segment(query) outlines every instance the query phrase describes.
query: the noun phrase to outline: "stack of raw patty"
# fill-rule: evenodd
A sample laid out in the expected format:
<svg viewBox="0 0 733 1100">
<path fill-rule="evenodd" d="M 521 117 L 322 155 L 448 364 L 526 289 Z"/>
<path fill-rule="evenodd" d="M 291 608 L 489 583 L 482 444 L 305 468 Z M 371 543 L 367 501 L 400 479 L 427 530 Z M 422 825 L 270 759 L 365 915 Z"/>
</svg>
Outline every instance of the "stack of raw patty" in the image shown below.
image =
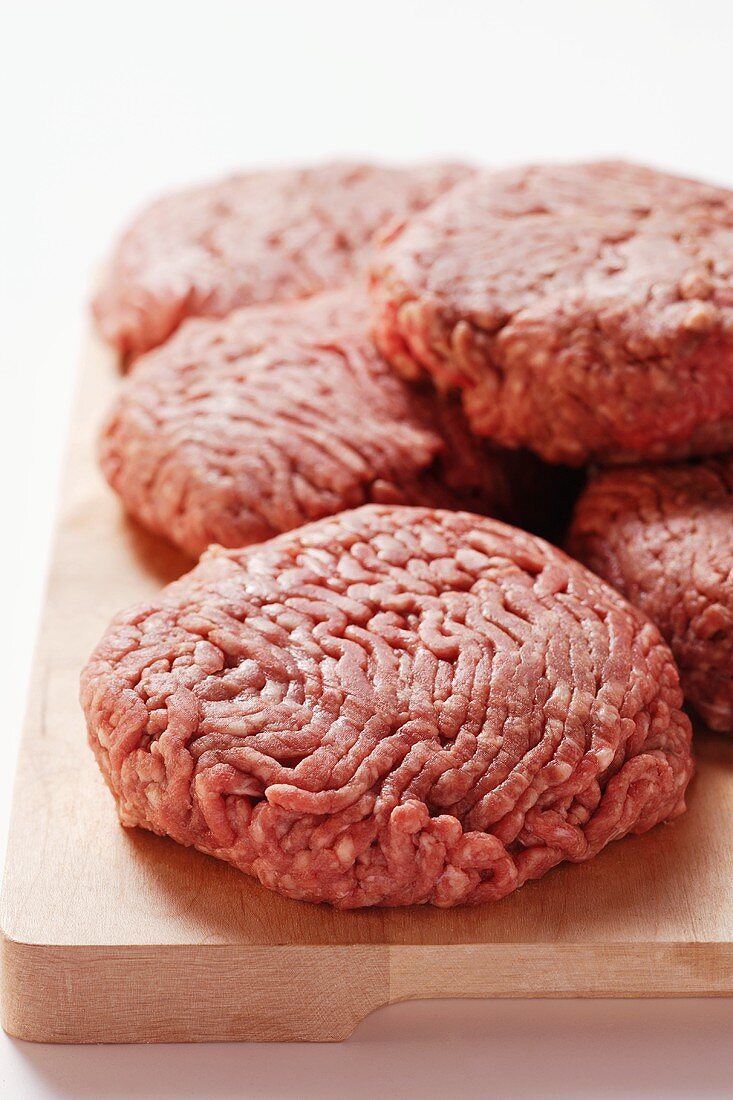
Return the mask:
<svg viewBox="0 0 733 1100">
<path fill-rule="evenodd" d="M 135 518 L 197 557 L 212 542 L 198 566 L 152 602 L 116 617 L 83 673 L 82 692 L 90 739 L 125 824 L 149 828 L 231 862 L 287 896 L 342 905 L 473 903 L 501 897 L 563 860 L 586 860 L 611 840 L 679 815 L 692 769 L 690 734 L 671 645 L 689 698 L 712 726 L 730 729 L 733 708 L 732 475 L 724 458 L 681 463 L 733 447 L 732 273 L 733 199 L 729 192 L 628 165 L 600 164 L 487 173 L 456 166 L 404 170 L 341 165 L 243 176 L 162 201 L 142 216 L 122 241 L 94 308 L 103 333 L 133 362 L 102 434 L 101 465 Z M 572 482 L 565 467 L 590 464 L 593 474 L 574 515 L 569 549 L 641 608 L 543 540 L 500 521 L 557 535 Z M 638 460 L 674 460 L 677 465 L 634 467 Z"/>
</svg>

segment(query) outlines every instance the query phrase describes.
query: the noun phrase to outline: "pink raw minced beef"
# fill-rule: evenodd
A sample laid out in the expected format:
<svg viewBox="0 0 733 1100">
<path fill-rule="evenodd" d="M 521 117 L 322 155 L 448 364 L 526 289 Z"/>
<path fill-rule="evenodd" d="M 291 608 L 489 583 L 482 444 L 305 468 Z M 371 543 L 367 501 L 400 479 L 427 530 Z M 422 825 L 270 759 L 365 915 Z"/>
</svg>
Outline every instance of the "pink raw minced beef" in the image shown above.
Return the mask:
<svg viewBox="0 0 733 1100">
<path fill-rule="evenodd" d="M 247 550 L 209 550 L 195 569 L 155 598 L 115 617 L 83 673 L 81 695 L 92 747 L 126 825 L 146 828 L 229 862 L 287 897 L 350 907 L 428 903 L 447 907 L 499 899 L 563 861 L 587 861 L 610 842 L 681 814 L 692 769 L 690 733 L 673 658 L 654 625 L 581 565 L 536 537 L 475 514 L 371 505 L 320 521 Z"/>
<path fill-rule="evenodd" d="M 246 173 L 163 197 L 143 212 L 125 233 L 113 256 L 93 306 L 102 335 L 125 355 L 136 355 L 163 342 L 185 318 L 193 316 L 224 316 L 236 308 L 257 303 L 293 300 L 338 287 L 363 272 L 373 234 L 387 222 L 420 210 L 472 171 L 458 164 L 421 165 L 401 168 L 359 163 L 331 163 L 313 167 L 277 169 Z"/>
<path fill-rule="evenodd" d="M 441 400 L 429 385 L 411 385 L 394 374 L 369 338 L 366 303 L 353 289 L 319 295 L 301 302 L 237 310 L 226 318 L 189 321 L 164 345 L 145 356 L 122 383 L 101 435 L 100 455 L 103 471 L 131 515 L 196 558 L 211 542 L 238 548 L 362 503 L 400 503 L 471 509 L 524 525 L 555 527 L 565 508 L 569 479 L 528 454 L 498 448 L 471 435 L 457 400 Z"/>
</svg>

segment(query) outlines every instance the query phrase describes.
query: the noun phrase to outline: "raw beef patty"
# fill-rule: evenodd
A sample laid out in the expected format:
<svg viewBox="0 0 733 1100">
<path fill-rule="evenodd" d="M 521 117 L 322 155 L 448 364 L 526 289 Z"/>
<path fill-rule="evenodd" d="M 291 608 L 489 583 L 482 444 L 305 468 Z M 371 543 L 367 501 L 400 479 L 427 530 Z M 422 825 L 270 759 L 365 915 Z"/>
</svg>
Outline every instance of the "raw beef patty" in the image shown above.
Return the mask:
<svg viewBox="0 0 733 1100">
<path fill-rule="evenodd" d="M 578 465 L 591 458 L 607 462 L 713 453 L 733 447 L 733 192 L 620 162 L 581 165 L 528 167 L 474 176 L 390 235 L 373 264 L 373 288 L 377 339 L 384 354 L 409 378 L 427 370 L 443 389 L 460 388 L 474 430 L 508 446 L 528 445 L 548 460 Z"/>
<path fill-rule="evenodd" d="M 677 660 L 686 697 L 712 729 L 733 733 L 733 456 L 692 465 L 656 466 L 605 472 L 594 479 L 578 503 L 569 540 L 570 551 L 606 579 L 658 624 Z"/>
<path fill-rule="evenodd" d="M 101 437 L 101 467 L 131 515 L 196 557 L 212 542 L 231 547 L 244 546 L 321 517 L 367 502 L 423 504 L 466 508 L 529 525 L 561 505 L 562 480 L 528 453 L 501 451 L 472 436 L 457 403 L 440 401 L 431 390 L 408 385 L 390 369 L 370 341 L 365 307 L 355 293 L 336 292 L 297 303 L 237 310 L 226 319 L 189 321 L 166 344 L 142 359 L 124 382 Z"/>
<path fill-rule="evenodd" d="M 470 171 L 467 167 L 449 164 L 400 168 L 338 163 L 309 168 L 272 170 L 240 175 L 166 197 L 147 208 L 122 238 L 94 304 L 96 318 L 105 338 L 126 354 L 137 354 L 162 342 L 187 316 L 224 316 L 234 308 L 256 303 L 295 299 L 337 287 L 362 270 L 372 236 L 390 217 L 400 218 L 427 205 Z"/>
<path fill-rule="evenodd" d="M 544 541 L 495 521 L 463 513 L 372 505 L 312 524 L 245 551 L 210 550 L 191 573 L 113 621 L 82 675 L 81 695 L 93 748 L 126 825 L 144 827 L 226 860 L 290 898 L 329 902 L 340 907 L 425 903 L 447 906 L 499 899 L 564 860 L 583 862 L 615 838 L 645 830 L 684 811 L 684 791 L 692 772 L 690 723 L 682 711 L 677 669 L 656 627 L 603 582 Z"/>
</svg>

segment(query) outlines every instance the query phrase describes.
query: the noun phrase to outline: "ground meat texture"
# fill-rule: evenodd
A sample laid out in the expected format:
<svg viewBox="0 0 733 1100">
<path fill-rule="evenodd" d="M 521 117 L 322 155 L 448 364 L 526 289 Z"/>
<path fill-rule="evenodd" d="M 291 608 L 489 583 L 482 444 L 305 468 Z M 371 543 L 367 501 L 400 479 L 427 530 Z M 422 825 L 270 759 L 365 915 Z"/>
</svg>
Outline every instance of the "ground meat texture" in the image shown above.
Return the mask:
<svg viewBox="0 0 733 1100">
<path fill-rule="evenodd" d="M 432 389 L 408 385 L 391 370 L 369 339 L 366 306 L 358 292 L 337 292 L 282 306 L 256 307 L 233 312 L 227 319 L 189 321 L 164 345 L 141 360 L 123 383 L 101 437 L 101 465 L 108 479 L 133 517 L 195 557 L 213 542 L 229 547 L 242 546 L 366 502 L 419 504 L 464 508 L 531 525 L 562 511 L 564 480 L 529 454 L 497 449 L 472 436 L 457 403 L 438 399 Z"/>
<path fill-rule="evenodd" d="M 684 792 L 692 771 L 691 737 L 674 662 L 656 627 L 610 587 L 548 543 L 496 521 L 462 513 L 372 505 L 309 525 L 256 547 L 238 551 L 210 550 L 191 573 L 113 621 L 82 675 L 81 695 L 91 743 L 126 825 L 142 826 L 230 862 L 286 896 L 344 907 L 429 903 L 442 906 L 497 900 L 564 860 L 583 862 L 617 837 L 641 832 L 684 811 Z"/>
<path fill-rule="evenodd" d="M 461 389 L 467 414 L 475 431 L 508 446 L 527 445 L 549 460 L 578 466 L 592 457 L 604 463 L 710 454 L 733 447 L 733 192 L 621 162 L 535 167 L 477 174 L 386 238 L 372 269 L 377 340 L 386 357 L 409 378 L 427 371 L 443 389 Z"/>
<path fill-rule="evenodd" d="M 614 586 L 655 621 L 668 642 L 677 661 L 686 698 L 711 728 L 733 734 L 733 456 L 694 464 L 651 466 L 599 473 L 578 502 L 568 543 L 571 552 Z"/>
<path fill-rule="evenodd" d="M 372 165 L 333 163 L 311 168 L 271 170 L 245 174 L 162 198 L 142 213 L 122 238 L 94 303 L 94 312 L 103 336 L 125 355 L 135 355 L 163 342 L 187 316 L 224 316 L 235 308 L 251 304 L 296 299 L 339 286 L 363 268 L 371 237 L 386 222 L 423 208 L 471 171 L 463 165 L 448 164 L 393 168 Z"/>
</svg>

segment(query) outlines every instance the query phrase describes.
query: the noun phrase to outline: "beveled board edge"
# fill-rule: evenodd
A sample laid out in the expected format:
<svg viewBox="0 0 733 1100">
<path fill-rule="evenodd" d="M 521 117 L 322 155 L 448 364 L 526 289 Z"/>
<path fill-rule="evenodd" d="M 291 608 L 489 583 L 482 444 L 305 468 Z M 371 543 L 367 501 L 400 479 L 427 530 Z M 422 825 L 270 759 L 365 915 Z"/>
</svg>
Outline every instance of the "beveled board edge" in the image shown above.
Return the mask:
<svg viewBox="0 0 733 1100">
<path fill-rule="evenodd" d="M 733 987 L 733 945 L 696 943 L 673 945 L 648 944 L 526 945 L 501 944 L 442 946 L 237 947 L 233 946 L 46 946 L 21 943 L 2 937 L 3 993 L 2 1025 L 10 1035 L 24 1040 L 53 1043 L 103 1043 L 237 1041 L 343 1041 L 376 1008 L 406 1000 L 445 998 L 528 997 L 563 998 L 729 996 Z"/>
</svg>

